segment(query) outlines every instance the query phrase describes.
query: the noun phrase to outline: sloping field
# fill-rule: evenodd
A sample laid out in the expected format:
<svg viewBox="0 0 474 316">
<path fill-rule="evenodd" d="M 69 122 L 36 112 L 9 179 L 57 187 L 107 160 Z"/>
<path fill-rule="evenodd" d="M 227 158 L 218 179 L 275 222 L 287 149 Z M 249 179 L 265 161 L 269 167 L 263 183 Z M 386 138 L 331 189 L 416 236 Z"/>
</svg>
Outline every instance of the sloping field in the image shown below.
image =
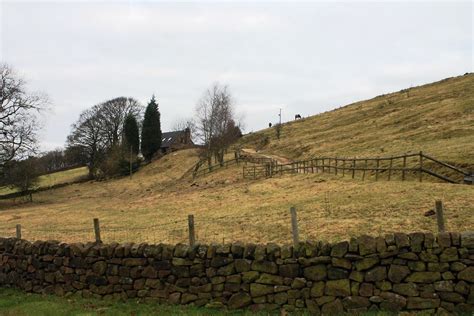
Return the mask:
<svg viewBox="0 0 474 316">
<path fill-rule="evenodd" d="M 430 182 L 400 181 L 399 174 L 393 177 L 394 181 L 365 181 L 327 174 L 292 174 L 254 181 L 242 179 L 242 165 L 233 165 L 192 181 L 189 177 L 182 178 L 198 162 L 198 151 L 193 149 L 173 153 L 144 167 L 131 178 L 127 177 L 108 181 L 82 183 L 35 194 L 33 203 L 24 204 L 13 200 L 0 200 L 0 235 L 13 236 L 16 224 L 21 224 L 24 239 L 56 239 L 64 241 L 90 241 L 94 240 L 92 218 L 100 218 L 103 241 L 165 242 L 172 243 L 187 241 L 187 216 L 194 213 L 198 241 L 205 243 L 239 241 L 259 243 L 275 242 L 286 243 L 291 241 L 289 207 L 297 207 L 301 239 L 324 239 L 335 241 L 366 233 L 375 235 L 399 231 L 436 231 L 435 217 L 423 215 L 433 208 L 436 200 L 443 200 L 448 230 L 474 230 L 474 186 Z M 268 143 L 259 153 L 272 157 L 299 159 L 313 156 L 387 156 L 398 153 L 424 151 L 440 159 L 464 168 L 474 167 L 474 75 L 470 74 L 356 103 L 340 109 L 284 125 L 281 140 L 276 140 L 274 130 L 266 130 L 246 136 L 237 146 L 250 150 L 261 147 L 265 138 Z"/>
<path fill-rule="evenodd" d="M 332 111 L 284 124 L 280 140 L 277 139 L 275 129 L 267 129 L 247 135 L 242 140 L 239 145 L 244 148 L 256 148 L 265 153 L 281 155 L 293 159 L 302 159 L 314 156 L 341 157 L 370 157 L 395 155 L 410 152 L 415 153 L 422 151 L 444 161 L 467 169 L 474 168 L 474 73 L 376 97 L 372 99 L 351 104 Z"/>
<path fill-rule="evenodd" d="M 60 184 L 68 183 L 72 183 L 82 179 L 88 175 L 88 171 L 87 167 L 79 167 L 77 168 L 71 169 L 63 171 L 56 172 L 40 176 L 38 179 L 38 182 L 35 188 L 46 188 L 54 186 Z M 18 190 L 7 187 L 0 187 L 0 195 L 5 195 L 11 193 L 17 192 Z"/>
<path fill-rule="evenodd" d="M 167 242 L 172 243 L 187 241 L 187 214 L 195 214 L 197 240 L 203 242 L 228 242 L 237 240 L 264 243 L 271 242 L 286 243 L 291 240 L 289 206 L 297 206 L 301 239 L 318 239 L 339 240 L 363 233 L 376 234 L 398 231 L 436 231 L 435 217 L 427 217 L 423 214 L 434 207 L 435 200 L 440 199 L 444 202 L 448 228 L 454 230 L 465 230 L 474 228 L 474 186 L 422 182 L 378 181 L 364 181 L 318 174 L 297 174 L 256 181 L 243 180 L 241 175 L 242 165 L 225 168 L 195 181 L 176 180 L 197 161 L 196 150 L 184 150 L 165 157 L 145 167 L 131 179 L 126 178 L 104 182 L 87 182 L 36 194 L 33 203 L 19 204 L 12 201 L 0 201 L 0 234 L 13 236 L 16 224 L 21 223 L 24 238 L 32 240 L 39 239 L 56 239 L 66 241 L 93 241 L 92 219 L 96 217 L 101 221 L 103 241 Z"/>
</svg>

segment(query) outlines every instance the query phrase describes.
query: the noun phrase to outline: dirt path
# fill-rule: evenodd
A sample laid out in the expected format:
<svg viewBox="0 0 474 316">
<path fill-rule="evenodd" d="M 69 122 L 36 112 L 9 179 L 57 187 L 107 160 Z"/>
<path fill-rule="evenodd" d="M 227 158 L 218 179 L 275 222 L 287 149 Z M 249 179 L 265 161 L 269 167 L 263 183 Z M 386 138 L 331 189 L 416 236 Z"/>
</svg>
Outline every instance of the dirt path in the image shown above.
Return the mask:
<svg viewBox="0 0 474 316">
<path fill-rule="evenodd" d="M 250 155 L 264 158 L 268 158 L 275 159 L 280 164 L 288 164 L 292 162 L 293 161 L 287 158 L 275 155 L 258 153 L 254 149 L 244 148 L 241 150 L 245 153 L 250 154 Z"/>
</svg>

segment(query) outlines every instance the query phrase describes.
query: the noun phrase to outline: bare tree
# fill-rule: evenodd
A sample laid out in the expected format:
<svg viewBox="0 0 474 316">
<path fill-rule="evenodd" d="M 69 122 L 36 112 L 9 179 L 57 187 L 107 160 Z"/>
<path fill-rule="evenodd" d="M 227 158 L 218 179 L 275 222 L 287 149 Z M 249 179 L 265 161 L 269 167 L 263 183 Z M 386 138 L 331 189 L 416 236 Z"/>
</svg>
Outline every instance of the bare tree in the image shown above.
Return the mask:
<svg viewBox="0 0 474 316">
<path fill-rule="evenodd" d="M 186 128 L 190 128 L 191 131 L 196 128 L 194 121 L 190 118 L 183 118 L 175 120 L 171 127 L 172 131 L 182 131 L 186 129 Z"/>
<path fill-rule="evenodd" d="M 0 64 L 0 170 L 8 162 L 14 160 L 20 160 L 25 158 L 36 150 L 36 139 L 38 127 L 37 116 L 40 110 L 45 108 L 48 103 L 46 95 L 30 93 L 26 91 L 26 85 L 25 81 L 18 77 L 9 65 Z"/>
<path fill-rule="evenodd" d="M 88 164 L 88 158 L 80 146 L 68 146 L 64 151 L 64 157 L 65 161 L 68 166 L 84 166 Z"/>
<path fill-rule="evenodd" d="M 124 123 L 127 116 L 130 115 L 140 118 L 143 108 L 135 99 L 131 98 L 119 97 L 94 106 L 90 109 L 84 111 L 80 116 L 77 122 L 73 124 L 71 133 L 68 137 L 67 144 L 68 149 L 76 148 L 76 154 L 79 147 L 82 151 L 81 155 L 87 157 L 90 177 L 94 177 L 99 173 L 101 165 L 108 170 L 116 170 L 110 166 L 116 162 L 107 161 L 107 164 L 103 164 L 109 153 L 121 153 L 120 149 Z M 111 155 L 109 157 L 117 157 L 117 155 Z"/>
<path fill-rule="evenodd" d="M 65 157 L 64 151 L 60 148 L 53 150 L 41 154 L 38 158 L 38 167 L 40 172 L 44 174 L 44 173 L 48 173 L 68 167 Z"/>
<path fill-rule="evenodd" d="M 41 153 L 41 154 L 36 157 L 37 161 L 38 171 L 41 175 L 59 171 L 67 169 L 86 165 L 88 163 L 81 154 L 82 150 L 75 147 L 71 147 L 66 150 L 59 148 Z"/>
<path fill-rule="evenodd" d="M 143 108 L 138 101 L 132 98 L 118 97 L 105 102 L 100 105 L 97 114 L 101 122 L 101 128 L 103 135 L 109 146 L 117 145 L 121 137 L 125 120 L 128 115 L 132 115 L 136 118 L 137 122 L 140 122 Z"/>
<path fill-rule="evenodd" d="M 24 195 L 29 197 L 29 201 L 32 202 L 33 200 L 32 195 L 32 191 L 38 183 L 38 177 L 40 173 L 38 159 L 35 157 L 30 157 L 20 161 L 12 160 L 5 164 L 3 171 L 4 184 L 11 188 L 17 189 Z"/>
<path fill-rule="evenodd" d="M 82 112 L 77 122 L 72 127 L 72 131 L 67 140 L 67 148 L 80 148 L 82 152 L 81 154 L 87 157 L 90 178 L 91 176 L 92 178 L 104 153 L 106 141 L 104 135 L 102 126 L 98 113 L 101 107 L 97 105 L 92 108 Z"/>
<path fill-rule="evenodd" d="M 236 141 L 241 137 L 242 137 L 242 133 L 240 127 L 235 123 L 233 119 L 230 119 L 225 129 L 221 134 L 215 136 L 211 141 L 211 149 L 214 156 L 216 160 L 222 165 L 224 161 L 224 155 L 227 151 L 228 147 Z"/>
<path fill-rule="evenodd" d="M 196 128 L 197 136 L 200 138 L 206 149 L 206 156 L 210 166 L 213 154 L 222 163 L 225 150 L 231 141 L 228 136 L 230 129 L 236 127 L 233 101 L 232 97 L 227 87 L 216 83 L 207 90 L 199 101 L 196 110 L 196 118 L 197 116 Z"/>
</svg>

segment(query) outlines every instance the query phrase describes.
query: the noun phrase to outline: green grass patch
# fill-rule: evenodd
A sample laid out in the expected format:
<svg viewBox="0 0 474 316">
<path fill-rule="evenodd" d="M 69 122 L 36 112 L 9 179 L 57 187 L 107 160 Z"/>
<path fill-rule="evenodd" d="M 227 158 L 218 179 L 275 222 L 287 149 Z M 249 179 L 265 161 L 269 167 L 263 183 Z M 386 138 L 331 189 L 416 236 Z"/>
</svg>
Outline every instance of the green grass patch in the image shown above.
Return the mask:
<svg viewBox="0 0 474 316">
<path fill-rule="evenodd" d="M 88 167 L 79 167 L 77 168 L 71 169 L 52 173 L 44 175 L 38 177 L 38 181 L 36 187 L 33 189 L 52 187 L 59 184 L 67 183 L 71 183 L 79 180 L 83 178 L 88 175 Z M 4 195 L 17 192 L 19 190 L 6 186 L 2 186 L 4 187 L 0 187 L 0 195 Z"/>
<path fill-rule="evenodd" d="M 124 315 L 223 315 L 269 315 L 268 312 L 263 313 L 255 313 L 248 311 L 230 311 L 206 308 L 202 307 L 165 305 L 154 303 L 142 303 L 130 300 L 125 302 L 120 302 L 103 300 L 68 297 L 69 298 L 26 293 L 12 289 L 0 289 L 0 315 L 4 316 L 21 316 L 25 315 L 46 316 L 79 315 L 83 316 L 96 315 L 111 315 L 115 316 Z"/>
</svg>

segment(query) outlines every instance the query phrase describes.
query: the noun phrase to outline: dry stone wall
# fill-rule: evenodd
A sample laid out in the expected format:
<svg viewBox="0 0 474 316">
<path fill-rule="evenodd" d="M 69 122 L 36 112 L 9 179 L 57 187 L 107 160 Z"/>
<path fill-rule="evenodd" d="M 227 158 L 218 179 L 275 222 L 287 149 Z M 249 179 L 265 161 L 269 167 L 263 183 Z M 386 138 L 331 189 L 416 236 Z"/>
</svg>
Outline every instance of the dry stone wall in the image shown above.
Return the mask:
<svg viewBox="0 0 474 316">
<path fill-rule="evenodd" d="M 474 232 L 460 233 L 443 233 L 437 236 L 430 233 L 392 234 L 376 238 L 365 236 L 334 244 L 322 242 L 302 243 L 295 247 L 291 246 L 239 244 L 223 245 L 197 245 L 192 247 L 182 244 L 175 245 L 121 244 L 66 244 L 52 241 L 32 243 L 24 240 L 0 238 L 0 286 L 19 288 L 29 292 L 111 299 L 139 298 L 144 301 L 150 301 L 203 306 L 225 306 L 230 309 L 247 308 L 254 310 L 283 310 L 290 311 L 306 310 L 313 314 L 334 314 L 380 310 L 397 311 L 405 310 L 470 314 L 474 312 Z"/>
</svg>

